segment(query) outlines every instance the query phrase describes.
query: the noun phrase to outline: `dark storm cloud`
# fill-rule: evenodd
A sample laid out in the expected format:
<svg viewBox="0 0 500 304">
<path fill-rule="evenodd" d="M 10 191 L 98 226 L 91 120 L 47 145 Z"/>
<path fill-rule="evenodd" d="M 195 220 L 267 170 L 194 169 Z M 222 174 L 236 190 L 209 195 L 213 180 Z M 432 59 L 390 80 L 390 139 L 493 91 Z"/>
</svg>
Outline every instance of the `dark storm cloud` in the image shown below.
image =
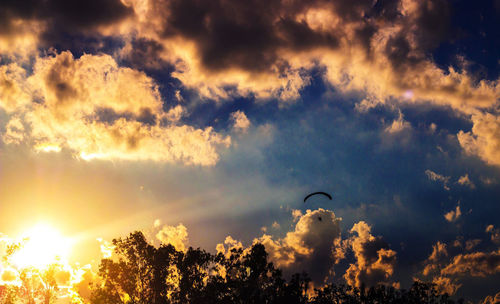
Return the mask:
<svg viewBox="0 0 500 304">
<path fill-rule="evenodd" d="M 423 60 L 423 56 L 417 58 L 412 54 L 413 48 L 420 52 L 424 52 L 436 46 L 447 37 L 451 12 L 448 2 L 440 0 L 433 0 L 411 3 L 410 10 L 405 17 L 400 10 L 402 5 L 401 1 L 391 0 L 373 2 L 367 0 L 345 1 L 281 1 L 277 0 L 269 1 L 254 0 L 250 1 L 224 1 L 171 0 L 164 3 L 159 2 L 152 4 L 160 15 L 166 16 L 163 31 L 164 37 L 179 35 L 194 41 L 197 45 L 204 66 L 215 70 L 236 66 L 249 70 L 264 70 L 278 60 L 277 49 L 299 51 L 322 47 L 334 49 L 339 47 L 340 39 L 345 38 L 361 44 L 368 52 L 373 37 L 382 26 L 396 22 L 402 24 L 399 33 L 387 42 L 386 53 L 394 65 L 409 64 Z M 341 21 L 342 25 L 353 24 L 355 28 L 353 37 L 346 37 L 342 27 L 334 29 L 314 29 L 306 22 L 297 18 L 299 14 L 318 7 L 333 12 Z M 411 36 L 414 41 L 412 46 L 408 41 Z"/>
<path fill-rule="evenodd" d="M 417 12 L 416 25 L 418 29 L 417 36 L 419 46 L 425 51 L 435 47 L 445 39 L 449 37 L 450 32 L 451 12 L 450 2 L 443 0 L 431 0 L 429 1 L 422 1 L 422 3 L 419 7 Z"/>
<path fill-rule="evenodd" d="M 38 1 L 34 0 L 22 1 L 16 1 L 8 0 L 0 2 L 0 34 L 15 35 L 15 22 L 20 20 L 25 21 L 38 21 L 43 22 L 46 27 L 43 36 L 47 47 L 50 47 L 52 43 L 57 43 L 63 34 L 73 34 L 92 30 L 100 26 L 110 25 L 117 22 L 122 19 L 133 14 L 133 10 L 125 6 L 120 0 L 92 0 L 88 1 L 76 0 L 58 0 Z"/>
<path fill-rule="evenodd" d="M 48 16 L 52 16 L 52 19 L 55 25 L 63 26 L 67 29 L 73 29 L 77 30 L 84 29 L 89 29 L 98 26 L 111 24 L 133 13 L 133 9 L 124 6 L 122 2 L 118 0 L 92 0 L 88 1 L 76 0 L 53 0 L 46 2 L 45 8 Z"/>
<path fill-rule="evenodd" d="M 198 46 L 201 58 L 206 67 L 217 70 L 235 65 L 250 70 L 266 69 L 277 60 L 276 49 L 281 48 L 300 50 L 321 46 L 325 46 L 335 48 L 338 44 L 338 38 L 335 33 L 317 32 L 313 30 L 304 22 L 300 22 L 294 19 L 294 14 L 315 2 L 294 2 L 290 4 L 285 4 L 281 1 L 263 1 L 259 0 L 249 1 L 200 1 L 190 0 L 186 1 L 174 0 L 169 2 L 161 9 L 169 14 L 164 28 L 163 35 L 168 36 L 178 35 L 195 41 Z"/>
<path fill-rule="evenodd" d="M 160 53 L 165 50 L 162 45 L 156 41 L 151 39 L 142 38 L 138 38 L 132 40 L 130 44 L 130 51 L 126 53 L 123 59 L 126 61 L 126 65 L 136 68 L 156 68 L 165 66 L 166 63 L 161 60 Z"/>
<path fill-rule="evenodd" d="M 394 69 L 403 72 L 405 67 L 410 67 L 427 59 L 427 53 L 436 47 L 450 36 L 451 9 L 448 1 L 440 0 L 429 0 L 422 1 L 409 8 L 406 16 L 401 20 L 403 25 L 398 33 L 392 37 L 387 42 L 385 52 Z M 388 14 L 389 18 L 395 18 L 393 14 Z M 389 7 L 395 5 L 391 3 Z"/>
</svg>

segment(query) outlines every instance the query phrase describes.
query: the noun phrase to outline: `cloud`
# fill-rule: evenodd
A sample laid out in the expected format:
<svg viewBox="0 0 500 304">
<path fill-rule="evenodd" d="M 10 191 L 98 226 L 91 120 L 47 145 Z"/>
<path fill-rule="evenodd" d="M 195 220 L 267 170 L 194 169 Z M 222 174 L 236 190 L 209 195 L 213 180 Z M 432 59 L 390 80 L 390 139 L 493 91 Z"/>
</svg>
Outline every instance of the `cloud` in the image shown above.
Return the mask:
<svg viewBox="0 0 500 304">
<path fill-rule="evenodd" d="M 92 284 L 96 283 L 98 278 L 97 273 L 93 271 L 89 264 L 82 267 L 77 271 L 74 280 L 73 278 L 72 290 L 76 293 L 72 295 L 73 300 L 78 303 L 80 298 L 89 301 L 91 297 L 92 289 Z"/>
<path fill-rule="evenodd" d="M 442 71 L 426 54 L 449 36 L 451 9 L 448 1 L 436 0 L 417 1 L 411 0 L 377 2 L 375 6 L 372 1 L 343 1 L 331 2 L 320 0 L 304 2 L 298 1 L 280 1 L 228 3 L 222 0 L 203 3 L 192 0 L 185 1 L 171 0 L 160 2 L 128 1 L 137 16 L 132 20 L 134 32 L 133 37 L 123 50 L 124 54 L 134 52 L 133 41 L 142 40 L 156 45 L 153 58 L 161 57 L 175 67 L 174 77 L 178 78 L 185 86 L 196 90 L 204 97 L 222 99 L 232 96 L 253 96 L 264 99 L 275 98 L 285 101 L 298 98 L 302 88 L 309 83 L 310 69 L 321 67 L 325 69 L 325 79 L 340 90 L 363 90 L 380 102 L 391 96 L 396 97 L 406 96 L 411 100 L 428 100 L 462 109 L 491 106 L 499 95 L 498 82 L 477 81 L 464 70 L 458 71 L 451 67 Z M 380 75 L 375 82 L 372 75 Z"/>
<path fill-rule="evenodd" d="M 0 53 L 11 55 L 34 55 L 39 46 L 49 48 L 57 44 L 64 43 L 68 35 L 91 35 L 98 36 L 111 26 L 117 26 L 128 17 L 133 16 L 133 9 L 118 0 L 106 0 L 102 1 L 94 0 L 69 2 L 58 0 L 50 0 L 46 1 L 25 1 L 21 2 L 13 1 L 0 3 Z"/>
<path fill-rule="evenodd" d="M 349 285 L 360 287 L 363 284 L 370 286 L 382 283 L 389 283 L 389 278 L 392 276 L 396 262 L 396 252 L 388 248 L 388 244 L 379 237 L 374 237 L 371 233 L 371 228 L 365 221 L 360 221 L 353 226 L 350 232 L 358 234 L 347 241 L 356 258 L 356 262 L 350 265 L 345 274 L 344 277 Z"/>
<path fill-rule="evenodd" d="M 455 294 L 456 292 L 462 285 L 458 283 L 456 279 L 446 276 L 441 273 L 442 268 L 449 262 L 450 255 L 447 244 L 440 241 L 433 245 L 432 253 L 429 256 L 424 262 L 424 268 L 422 272 L 423 275 L 429 277 L 432 282 L 436 284 L 437 289 L 441 292 L 445 292 L 451 295 Z"/>
<path fill-rule="evenodd" d="M 492 296 L 491 295 L 486 297 L 482 302 L 482 304 L 492 304 L 499 303 L 500 301 L 500 293 L 499 291 L 496 295 Z"/>
<path fill-rule="evenodd" d="M 182 224 L 175 226 L 169 226 L 167 225 L 163 226 L 161 230 L 156 234 L 156 238 L 163 244 L 170 244 L 174 246 L 177 250 L 181 251 L 185 251 L 187 247 L 188 239 L 188 235 L 187 228 Z"/>
<path fill-rule="evenodd" d="M 453 222 L 459 219 L 462 213 L 459 205 L 458 204 L 455 210 L 452 210 L 445 214 L 444 217 L 448 222 Z"/>
<path fill-rule="evenodd" d="M 293 209 L 292 211 L 292 215 L 294 222 L 298 221 L 303 215 L 302 211 L 298 209 Z"/>
<path fill-rule="evenodd" d="M 233 127 L 236 131 L 244 133 L 246 133 L 251 124 L 250 120 L 247 117 L 244 112 L 237 110 L 239 111 L 234 112 L 230 114 L 230 118 L 233 122 Z"/>
<path fill-rule="evenodd" d="M 449 246 L 442 242 L 438 241 L 433 247 L 433 251 L 424 262 L 424 269 L 422 272 L 423 275 L 429 277 L 437 286 L 439 290 L 449 293 L 451 296 L 463 285 L 459 282 L 466 277 L 484 277 L 496 274 L 500 272 L 500 250 L 487 252 L 479 251 L 468 253 L 461 253 L 463 246 Z M 477 239 L 466 240 L 465 250 L 469 251 L 475 248 L 483 240 Z"/>
<path fill-rule="evenodd" d="M 437 276 L 432 279 L 432 283 L 436 284 L 436 289 L 437 287 L 438 292 L 445 293 L 449 294 L 447 295 L 452 295 L 456 293 L 458 289 L 462 286 L 462 284 L 458 284 L 452 279 L 448 277 L 444 276 Z"/>
<path fill-rule="evenodd" d="M 422 271 L 423 275 L 427 276 L 436 271 L 439 270 L 439 265 L 443 262 L 448 258 L 448 253 L 446 244 L 439 241 L 434 245 L 433 246 L 433 250 L 431 254 L 426 261 L 425 264 L 424 270 Z"/>
<path fill-rule="evenodd" d="M 224 241 L 223 243 L 219 243 L 216 245 L 216 249 L 217 253 L 221 253 L 226 255 L 226 257 L 229 257 L 232 249 L 242 249 L 243 247 L 242 243 L 234 239 L 230 236 L 227 236 Z"/>
<path fill-rule="evenodd" d="M 26 61 L 31 56 L 35 54 L 38 46 L 41 33 L 46 27 L 44 23 L 36 20 L 27 20 L 10 18 L 5 16 L 7 12 L 3 11 L 2 4 L 0 4 L 0 27 L 1 25 L 0 34 L 0 54 L 4 56 L 20 59 L 22 61 Z"/>
<path fill-rule="evenodd" d="M 490 127 L 483 130 L 485 110 L 493 108 L 500 96 L 500 81 L 479 79 L 468 71 L 468 62 L 460 57 L 458 67 L 439 67 L 429 55 L 439 44 L 451 40 L 450 25 L 454 15 L 450 3 L 444 0 L 348 1 L 254 1 L 229 3 L 224 0 L 217 0 L 205 3 L 194 0 L 145 1 L 139 0 L 85 1 L 70 5 L 61 0 L 52 0 L 28 5 L 8 2 L 0 5 L 3 19 L 3 30 L 0 34 L 0 53 L 21 51 L 38 47 L 46 50 L 53 46 L 63 50 L 70 48 L 100 50 L 105 47 L 82 47 L 69 44 L 67 36 L 100 41 L 105 35 L 124 42 L 124 46 L 113 54 L 139 69 L 164 69 L 166 65 L 174 71 L 169 75 L 178 79 L 183 86 L 196 91 L 200 97 L 219 100 L 242 96 L 261 100 L 276 99 L 286 103 L 299 99 L 301 92 L 311 81 L 313 71 L 321 71 L 320 75 L 339 92 L 363 91 L 370 104 L 382 103 L 393 98 L 406 102 L 433 102 L 472 116 L 473 130 L 460 132 L 457 137 L 467 153 L 477 155 L 490 164 L 499 164 L 495 146 L 496 132 Z M 386 131 L 397 132 L 410 126 L 400 116 Z M 1 47 L 1 41 L 7 39 L 30 42 L 30 47 L 15 43 L 11 49 Z M 123 158 L 124 153 L 115 151 L 107 155 L 114 158 Z M 498 124 L 498 114 L 491 114 L 494 118 L 486 118 L 493 125 Z M 72 94 L 60 87 L 59 94 Z M 178 118 L 179 111 L 173 111 L 173 119 Z M 86 154 L 100 155 L 95 151 Z M 207 163 L 214 163 L 213 157 Z"/>
<path fill-rule="evenodd" d="M 101 238 L 98 238 L 97 240 L 100 244 L 100 251 L 103 259 L 104 258 L 110 258 L 112 257 L 115 246 L 110 242 Z"/>
<path fill-rule="evenodd" d="M 491 241 L 495 243 L 500 245 L 500 228 L 495 228 L 494 225 L 488 225 L 485 231 L 486 232 L 491 234 Z"/>
<path fill-rule="evenodd" d="M 371 227 L 366 223 L 362 221 L 354 225 L 350 232 L 357 234 L 349 238 L 341 240 L 340 219 L 331 211 L 320 208 L 312 211 L 308 210 L 304 213 L 294 212 L 295 227 L 280 239 L 267 234 L 253 240 L 253 243 L 260 243 L 264 245 L 271 261 L 278 267 L 283 270 L 286 276 L 305 271 L 311 278 L 314 286 L 320 286 L 330 280 L 335 279 L 336 274 L 334 266 L 343 261 L 347 262 L 348 267 L 347 272 L 338 276 L 344 278 L 348 284 L 359 287 L 363 283 L 369 286 L 380 284 L 392 284 L 389 278 L 393 275 L 396 262 L 396 252 L 390 249 L 388 244 L 379 236 L 371 236 Z M 228 236 L 224 242 L 217 245 L 217 251 L 227 255 L 232 248 L 247 250 L 241 243 Z M 351 251 L 354 255 L 354 262 L 349 255 Z"/>
<path fill-rule="evenodd" d="M 404 120 L 403 114 L 400 111 L 397 119 L 393 121 L 393 122 L 390 126 L 386 127 L 385 131 L 392 134 L 399 133 L 405 130 L 411 129 L 411 124 Z"/>
<path fill-rule="evenodd" d="M 309 274 L 315 284 L 322 284 L 333 272 L 333 265 L 342 257 L 338 255 L 336 249 L 340 244 L 340 228 L 339 224 L 341 219 L 337 218 L 332 211 L 321 209 L 313 210 L 315 211 L 307 210 L 298 220 L 293 231 L 288 232 L 284 238 L 274 239 L 269 235 L 264 235 L 253 241 L 263 243 L 269 255 L 270 260 L 289 274 L 305 271 Z"/>
<path fill-rule="evenodd" d="M 15 285 L 19 284 L 19 273 L 16 269 L 9 267 L 5 267 L 7 268 L 0 269 L 0 286 L 7 285 Z"/>
<path fill-rule="evenodd" d="M 498 166 L 500 165 L 500 116 L 497 114 L 494 115 L 489 113 L 478 113 L 472 116 L 473 126 L 471 132 L 466 132 L 460 131 L 457 135 L 460 144 L 467 154 L 479 156 L 481 159 L 490 164 Z"/>
<path fill-rule="evenodd" d="M 465 249 L 468 251 L 472 250 L 474 248 L 482 242 L 482 240 L 480 239 L 470 239 L 472 240 L 467 240 L 465 244 Z"/>
<path fill-rule="evenodd" d="M 185 114 L 186 110 L 183 106 L 179 105 L 176 105 L 176 106 L 170 109 L 166 114 L 167 121 L 168 120 L 172 122 L 178 122 Z"/>
<path fill-rule="evenodd" d="M 230 146 L 230 138 L 218 134 L 210 127 L 199 129 L 186 125 L 179 125 L 178 121 L 184 110 L 180 105 L 164 113 L 162 100 L 155 82 L 143 73 L 132 69 L 119 67 L 111 57 L 106 55 L 84 55 L 76 60 L 69 51 L 52 57 L 38 58 L 34 66 L 33 75 L 23 81 L 23 85 L 28 86 L 32 92 L 32 102 L 19 110 L 29 127 L 30 134 L 23 134 L 18 120 L 14 120 L 8 125 L 4 140 L 14 142 L 28 136 L 34 146 L 44 149 L 50 145 L 56 151 L 62 148 L 67 148 L 83 159 L 151 160 L 161 162 L 178 162 L 190 165 L 213 166 L 219 159 L 217 148 Z"/>
<path fill-rule="evenodd" d="M 430 180 L 435 181 L 439 181 L 443 183 L 443 185 L 444 189 L 449 191 L 450 189 L 447 184 L 449 183 L 450 177 L 441 175 L 428 169 L 425 172 L 425 173 Z"/>
<path fill-rule="evenodd" d="M 454 257 L 453 261 L 448 265 L 442 269 L 441 273 L 445 275 L 469 275 L 475 277 L 486 277 L 484 276 L 495 274 L 500 272 L 500 251 L 493 251 L 491 252 L 476 252 L 468 254 L 460 254 Z"/>
<path fill-rule="evenodd" d="M 11 112 L 18 110 L 27 105 L 31 102 L 31 97 L 27 86 L 24 81 L 26 77 L 26 71 L 16 63 L 9 64 L 0 66 L 0 108 L 10 113 Z"/>
<path fill-rule="evenodd" d="M 6 130 L 4 134 L 2 136 L 4 143 L 9 144 L 18 144 L 22 142 L 24 138 L 24 130 L 25 132 L 24 126 L 20 118 L 15 116 L 8 121 L 8 122 L 6 126 Z"/>
<path fill-rule="evenodd" d="M 475 185 L 470 179 L 468 175 L 469 174 L 465 174 L 465 175 L 460 177 L 457 182 L 457 183 L 461 185 L 470 187 L 471 189 L 475 189 Z"/>
</svg>

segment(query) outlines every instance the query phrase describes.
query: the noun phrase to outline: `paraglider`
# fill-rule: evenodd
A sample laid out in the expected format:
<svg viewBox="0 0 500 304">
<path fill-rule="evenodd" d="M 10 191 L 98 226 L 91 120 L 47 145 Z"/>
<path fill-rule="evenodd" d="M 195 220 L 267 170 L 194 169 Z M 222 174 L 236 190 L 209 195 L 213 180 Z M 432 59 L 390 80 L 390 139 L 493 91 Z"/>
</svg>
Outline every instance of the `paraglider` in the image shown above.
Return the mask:
<svg viewBox="0 0 500 304">
<path fill-rule="evenodd" d="M 319 194 L 323 195 L 327 197 L 331 200 L 332 200 L 332 199 L 331 195 L 325 192 L 315 192 L 311 193 L 304 198 L 304 204 L 308 198 L 314 195 L 319 195 Z"/>
</svg>

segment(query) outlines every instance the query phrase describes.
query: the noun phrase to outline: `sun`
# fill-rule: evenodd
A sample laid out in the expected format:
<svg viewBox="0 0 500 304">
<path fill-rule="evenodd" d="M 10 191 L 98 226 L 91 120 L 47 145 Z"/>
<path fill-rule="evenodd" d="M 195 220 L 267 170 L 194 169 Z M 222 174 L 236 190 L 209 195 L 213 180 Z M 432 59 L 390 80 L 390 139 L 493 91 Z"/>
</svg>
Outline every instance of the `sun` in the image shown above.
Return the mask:
<svg viewBox="0 0 500 304">
<path fill-rule="evenodd" d="M 53 264 L 61 263 L 65 263 L 69 255 L 72 243 L 71 239 L 66 237 L 62 236 L 60 232 L 49 225 L 45 224 L 38 224 L 21 235 L 21 245 L 19 249 L 14 252 L 10 259 L 13 264 L 20 268 L 34 268 L 43 269 Z"/>
</svg>

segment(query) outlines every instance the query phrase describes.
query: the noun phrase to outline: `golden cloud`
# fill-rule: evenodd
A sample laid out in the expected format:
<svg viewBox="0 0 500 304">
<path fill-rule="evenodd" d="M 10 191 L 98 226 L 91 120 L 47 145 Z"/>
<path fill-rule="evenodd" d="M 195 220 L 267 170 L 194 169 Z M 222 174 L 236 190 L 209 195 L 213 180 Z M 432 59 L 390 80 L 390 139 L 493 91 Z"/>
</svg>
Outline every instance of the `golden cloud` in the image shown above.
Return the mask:
<svg viewBox="0 0 500 304">
<path fill-rule="evenodd" d="M 500 292 L 496 293 L 498 294 L 492 296 L 488 296 L 483 300 L 482 304 L 492 304 L 499 303 L 500 301 Z"/>
<path fill-rule="evenodd" d="M 167 225 L 163 226 L 161 230 L 156 234 L 156 238 L 161 241 L 162 244 L 170 244 L 174 246 L 176 250 L 181 251 L 185 251 L 187 248 L 188 239 L 188 235 L 187 228 L 182 224 L 175 226 L 169 226 Z"/>
<path fill-rule="evenodd" d="M 383 283 L 388 283 L 389 278 L 392 276 L 396 262 L 396 252 L 388 248 L 388 245 L 379 237 L 374 237 L 371 233 L 371 228 L 365 221 L 360 221 L 353 226 L 350 232 L 358 235 L 353 237 L 346 242 L 355 254 L 356 262 L 350 265 L 345 274 L 344 277 L 349 285 L 359 287 L 363 284 L 370 286 Z"/>
<path fill-rule="evenodd" d="M 14 18 L 16 19 L 7 20 L 7 27 L 4 22 L 2 25 L 3 28 L 0 32 L 0 54 L 19 58 L 22 60 L 27 60 L 28 58 L 36 53 L 39 42 L 39 36 L 45 28 L 45 23 L 37 20 L 27 20 L 20 18 Z M 4 30 L 6 26 L 8 30 Z"/>
<path fill-rule="evenodd" d="M 444 218 L 449 222 L 453 222 L 459 219 L 462 213 L 459 205 L 457 205 L 456 209 L 448 212 L 444 215 Z"/>
<path fill-rule="evenodd" d="M 141 40 L 154 45 L 143 64 L 152 67 L 159 64 L 149 62 L 155 58 L 161 58 L 176 68 L 172 75 L 187 87 L 197 91 L 201 97 L 218 100 L 239 96 L 273 99 L 289 102 L 298 98 L 302 89 L 310 83 L 310 71 L 315 68 L 324 71 L 323 78 L 341 92 L 364 91 L 372 104 L 381 103 L 393 97 L 406 102 L 429 102 L 450 107 L 468 115 L 474 114 L 474 131 L 458 134 L 461 144 L 468 153 L 477 155 L 489 163 L 498 165 L 500 157 L 496 155 L 495 142 L 486 140 L 498 134 L 482 130 L 486 122 L 475 114 L 494 106 L 500 98 L 500 81 L 479 79 L 467 72 L 468 62 L 463 58 L 457 58 L 460 66 L 443 69 L 435 64 L 426 54 L 447 35 L 451 11 L 446 1 L 425 1 L 405 0 L 392 5 L 386 3 L 382 13 L 374 13 L 369 2 L 352 3 L 315 1 L 300 4 L 295 1 L 275 2 L 251 6 L 244 3 L 222 4 L 215 0 L 211 5 L 190 1 L 181 2 L 174 0 L 161 2 L 130 0 L 126 4 L 134 8 L 135 14 L 128 27 L 120 26 L 122 36 L 127 38 L 127 44 L 121 51 L 121 56 L 131 59 L 136 51 L 133 40 Z M 409 126 L 401 117 L 388 128 L 387 132 L 397 132 Z M 248 20 L 254 11 L 266 12 L 253 24 Z M 200 22 L 190 22 L 189 14 L 196 10 L 202 17 Z M 226 21 L 225 27 L 219 27 L 218 19 Z"/>
<path fill-rule="evenodd" d="M 472 116 L 473 127 L 471 132 L 466 132 L 460 131 L 457 136 L 461 146 L 467 153 L 478 156 L 486 162 L 490 164 L 500 166 L 500 116 L 497 114 L 494 115 L 489 113 L 477 113 Z"/>
<path fill-rule="evenodd" d="M 199 129 L 186 125 L 178 125 L 177 123 L 184 110 L 179 105 L 166 113 L 163 109 L 163 103 L 154 81 L 143 73 L 129 68 L 122 68 L 108 55 L 84 55 L 76 60 L 69 51 L 50 57 L 38 58 L 34 66 L 33 75 L 26 79 L 18 79 L 4 95 L 8 96 L 5 103 L 12 111 L 19 109 L 29 127 L 29 137 L 39 151 L 57 151 L 65 147 L 84 159 L 152 160 L 162 162 L 180 162 L 191 165 L 214 165 L 219 159 L 217 148 L 230 146 L 230 138 L 218 134 L 211 128 Z M 4 139 L 5 143 L 21 141 L 25 135 L 18 117 L 8 123 Z M 24 86 L 29 86 L 32 102 L 20 108 L 7 101 L 16 99 L 20 91 L 15 86 L 20 83 Z"/>
<path fill-rule="evenodd" d="M 164 68 L 166 63 L 174 68 L 172 75 L 186 87 L 197 91 L 201 97 L 219 100 L 240 96 L 256 98 L 260 100 L 277 99 L 286 103 L 299 98 L 301 90 L 310 83 L 312 69 L 322 71 L 323 78 L 339 91 L 363 91 L 372 105 L 393 98 L 408 102 L 432 101 L 472 116 L 473 131 L 457 134 L 466 153 L 477 155 L 489 163 L 498 165 L 500 161 L 495 149 L 497 136 L 498 114 L 484 114 L 485 110 L 494 106 L 500 98 L 500 81 L 479 79 L 467 72 L 468 61 L 459 57 L 460 66 L 441 69 L 426 54 L 446 37 L 451 13 L 448 2 L 439 0 L 431 1 L 405 0 L 378 4 L 384 7 L 377 13 L 370 1 L 346 2 L 305 1 L 231 2 L 217 0 L 206 3 L 190 0 L 149 1 L 145 0 L 109 1 L 103 8 L 102 14 L 110 15 L 108 19 L 85 12 L 85 19 L 77 21 L 67 18 L 76 11 L 47 14 L 45 7 L 39 17 L 9 19 L 9 30 L 0 36 L 0 53 L 19 52 L 36 49 L 41 33 L 51 32 L 55 38 L 61 33 L 54 27 L 64 21 L 72 27 L 68 31 L 88 35 L 109 35 L 122 38 L 126 45 L 115 54 L 121 58 L 146 68 Z M 96 110 L 111 110 L 113 114 L 178 121 L 183 108 L 174 108 L 166 115 L 161 108 L 161 99 L 151 78 L 136 70 L 119 68 L 111 57 L 85 55 L 75 61 L 68 52 L 50 58 L 38 59 L 31 85 L 38 85 L 37 97 L 45 100 L 42 107 L 50 108 L 51 113 L 57 120 L 72 119 L 75 112 L 84 119 L 96 115 Z M 0 72 L 0 106 L 11 111 L 33 96 L 17 81 L 11 81 L 16 72 L 7 72 L 11 67 L 2 66 Z M 201 136 L 206 150 L 201 154 L 212 155 L 203 160 L 187 151 L 180 156 L 166 153 L 143 158 L 165 161 L 178 161 L 208 165 L 217 161 L 217 153 L 210 147 L 229 144 L 222 137 L 209 131 Z M 93 138 L 79 141 L 87 144 L 83 152 L 79 143 L 69 148 L 93 157 L 121 159 L 134 159 L 150 150 L 146 148 L 133 156 L 126 144 L 104 144 L 97 148 L 90 148 Z M 168 138 L 159 145 L 168 152 L 170 130 L 163 125 L 156 129 L 152 127 L 142 136 Z M 387 128 L 387 132 L 398 132 L 410 126 L 402 117 Z M 187 141 L 196 141 L 195 136 L 188 136 Z M 192 128 L 186 131 L 190 133 L 200 133 Z M 147 139 L 138 146 L 146 147 Z M 194 11 L 199 17 L 192 20 Z"/>
<path fill-rule="evenodd" d="M 425 264 L 424 270 L 422 271 L 423 275 L 427 276 L 439 270 L 439 265 L 442 261 L 448 257 L 448 253 L 446 244 L 439 241 L 434 245 L 433 246 L 433 250 L 431 254 L 426 261 Z"/>
<path fill-rule="evenodd" d="M 484 276 L 495 274 L 500 272 L 500 250 L 489 252 L 476 252 L 468 254 L 460 254 L 454 257 L 453 261 L 448 265 L 442 269 L 441 273 L 445 275 L 462 275 L 469 274 L 476 277 L 486 277 Z"/>
<path fill-rule="evenodd" d="M 230 118 L 234 121 L 233 128 L 239 132 L 246 133 L 251 124 L 250 120 L 247 117 L 244 112 L 243 112 L 239 110 L 232 113 L 231 112 Z"/>
<path fill-rule="evenodd" d="M 484 277 L 496 274 L 500 272 L 500 251 L 483 252 L 479 251 L 465 254 L 457 252 L 460 248 L 461 244 L 452 246 L 448 249 L 445 243 L 438 241 L 433 247 L 433 251 L 424 263 L 424 269 L 421 273 L 425 276 L 431 277 L 433 282 L 437 284 L 438 290 L 445 292 L 452 295 L 463 285 L 459 283 L 462 278 L 467 276 L 478 277 Z M 465 250 L 470 251 L 482 241 L 479 239 L 466 240 Z M 449 251 L 456 251 L 450 255 Z M 486 233 L 493 228 L 487 229 Z"/>
<path fill-rule="evenodd" d="M 332 211 L 319 208 L 313 211 L 307 210 L 305 214 L 300 215 L 293 231 L 289 231 L 284 238 L 273 239 L 271 235 L 265 234 L 258 238 L 254 239 L 253 243 L 260 243 L 264 245 L 269 255 L 269 259 L 277 266 L 289 274 L 305 271 L 311 276 L 313 283 L 320 284 L 324 282 L 330 275 L 333 275 L 333 266 L 341 256 L 337 256 L 337 252 L 336 248 L 340 245 L 340 223 L 341 219 L 336 217 Z M 229 254 L 231 249 L 237 249 L 242 248 L 246 250 L 241 243 L 228 236 L 223 244 L 217 244 L 217 251 L 222 253 Z"/>
<path fill-rule="evenodd" d="M 497 81 L 477 81 L 464 70 L 458 71 L 452 67 L 444 71 L 423 55 L 425 46 L 420 37 L 422 16 L 429 13 L 430 1 L 413 1 L 403 1 L 398 9 L 402 17 L 385 21 L 374 19 L 369 21 L 350 17 L 355 16 L 361 17 L 364 10 L 369 10 L 371 6 L 327 5 L 320 1 L 299 5 L 293 2 L 281 4 L 277 7 L 270 7 L 271 11 L 266 14 L 263 26 L 274 32 L 276 42 L 255 41 L 252 49 L 241 49 L 231 45 L 226 58 L 213 57 L 214 62 L 208 62 L 206 58 L 214 46 L 210 40 L 225 34 L 217 32 L 212 28 L 215 17 L 226 17 L 238 27 L 246 20 L 236 20 L 240 7 L 236 3 L 230 12 L 236 16 L 227 16 L 229 11 L 216 9 L 217 5 L 207 6 L 187 3 L 207 15 L 204 23 L 195 25 L 200 32 L 188 32 L 188 27 L 174 16 L 181 6 L 175 1 L 158 3 L 146 1 L 129 1 L 136 13 L 134 35 L 155 41 L 159 46 L 158 54 L 177 68 L 174 74 L 185 86 L 198 90 L 201 96 L 215 99 L 226 98 L 235 93 L 246 97 L 252 94 L 258 98 L 275 98 L 283 100 L 292 100 L 297 98 L 301 89 L 309 83 L 309 76 L 302 72 L 318 66 L 326 68 L 325 79 L 342 90 L 364 90 L 382 102 L 391 96 L 411 100 L 429 100 L 440 104 L 451 105 L 457 109 L 470 112 L 470 109 L 490 107 L 500 96 L 500 87 Z M 294 44 L 288 29 L 281 24 L 280 14 L 315 35 L 336 37 L 337 42 L 329 44 L 320 39 L 309 41 L 303 38 L 302 43 L 311 45 L 299 47 Z M 248 54 L 252 51 L 262 54 L 261 63 L 255 62 L 260 68 L 252 68 L 241 61 L 245 58 L 255 59 Z M 129 56 L 134 50 L 129 42 L 122 51 L 122 56 Z M 203 31 L 210 37 L 201 38 Z M 441 19 L 447 16 L 432 16 Z M 165 35 L 165 31 L 176 34 Z M 462 66 L 468 63 L 462 59 Z M 375 81 L 372 75 L 378 75 Z"/>
<path fill-rule="evenodd" d="M 27 105 L 31 102 L 31 98 L 28 87 L 25 83 L 26 71 L 16 63 L 9 64 L 0 66 L 0 108 L 10 113 L 19 109 Z"/>
</svg>

